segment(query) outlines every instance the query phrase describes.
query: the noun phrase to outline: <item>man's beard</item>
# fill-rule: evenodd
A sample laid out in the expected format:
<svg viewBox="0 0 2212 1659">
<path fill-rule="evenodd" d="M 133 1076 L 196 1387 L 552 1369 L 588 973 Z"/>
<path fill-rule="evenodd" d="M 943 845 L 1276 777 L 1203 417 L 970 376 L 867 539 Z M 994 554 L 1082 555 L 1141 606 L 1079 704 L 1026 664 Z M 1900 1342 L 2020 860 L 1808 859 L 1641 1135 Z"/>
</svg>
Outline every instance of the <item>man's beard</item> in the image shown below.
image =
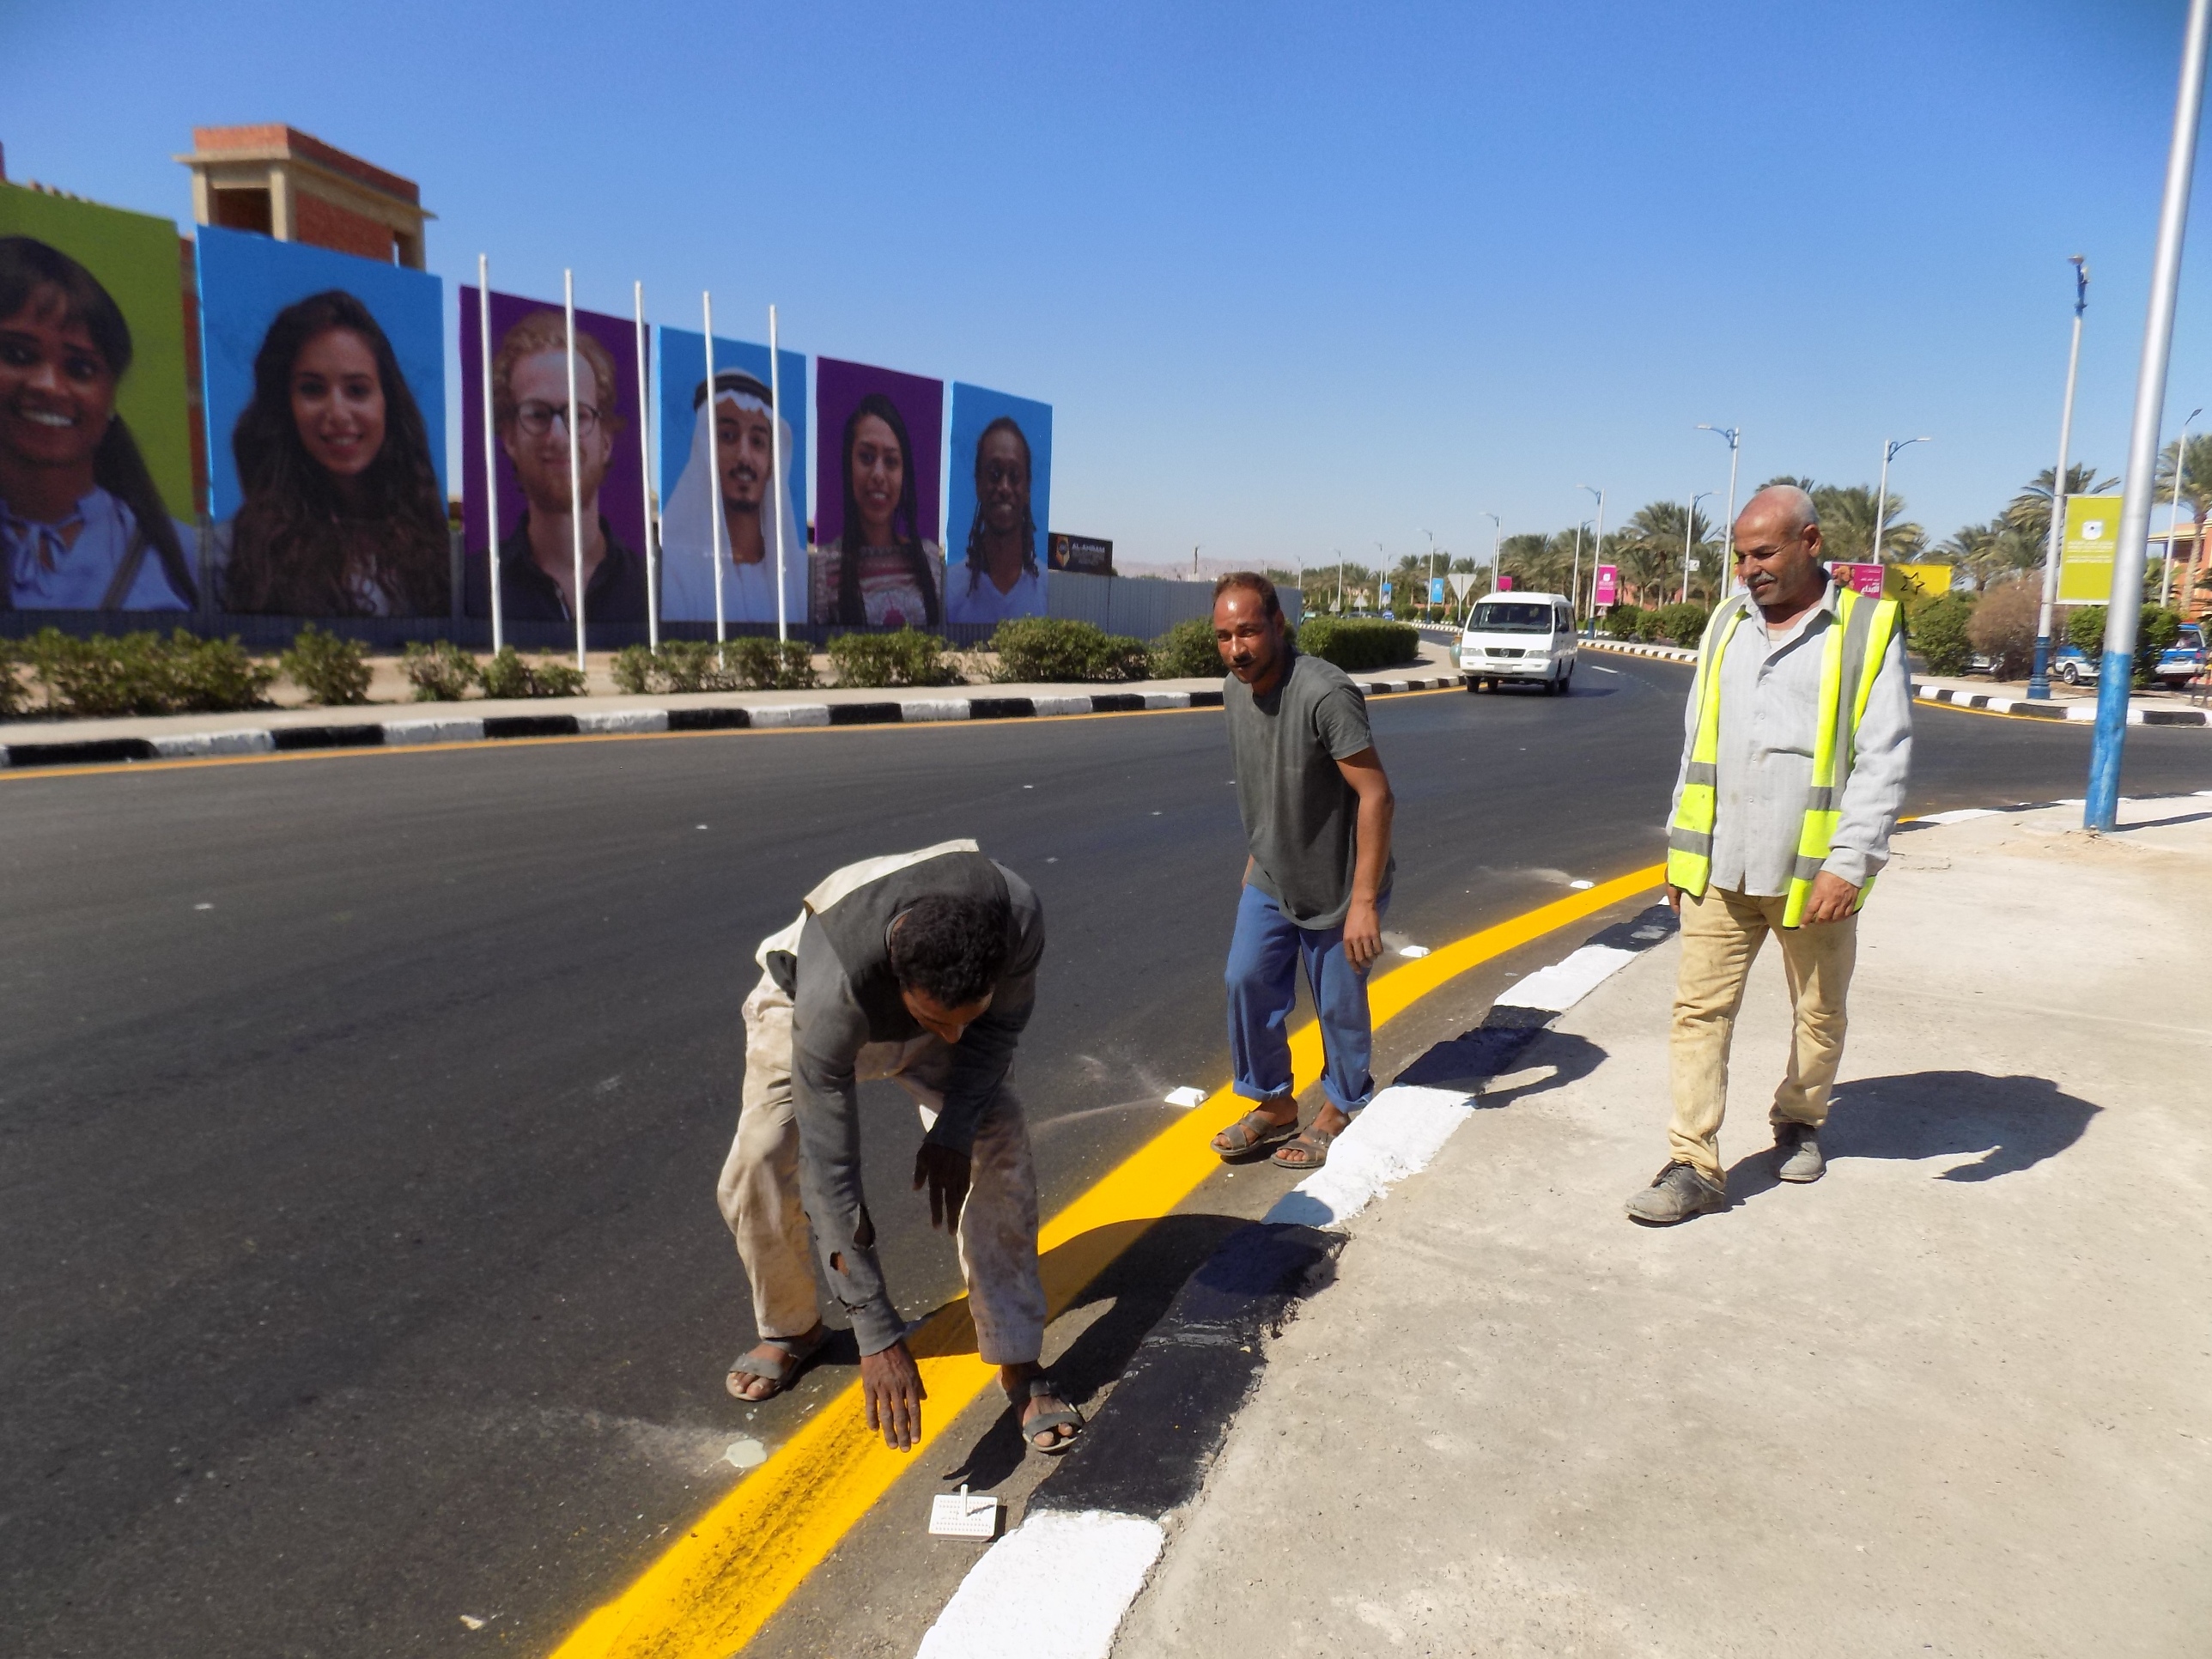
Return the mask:
<svg viewBox="0 0 2212 1659">
<path fill-rule="evenodd" d="M 565 466 L 540 471 L 526 481 L 526 495 L 533 507 L 548 514 L 568 514 L 572 511 L 568 474 Z M 603 470 L 595 476 L 592 468 L 584 471 L 580 480 L 586 501 L 592 501 L 599 492 L 604 476 Z"/>
</svg>

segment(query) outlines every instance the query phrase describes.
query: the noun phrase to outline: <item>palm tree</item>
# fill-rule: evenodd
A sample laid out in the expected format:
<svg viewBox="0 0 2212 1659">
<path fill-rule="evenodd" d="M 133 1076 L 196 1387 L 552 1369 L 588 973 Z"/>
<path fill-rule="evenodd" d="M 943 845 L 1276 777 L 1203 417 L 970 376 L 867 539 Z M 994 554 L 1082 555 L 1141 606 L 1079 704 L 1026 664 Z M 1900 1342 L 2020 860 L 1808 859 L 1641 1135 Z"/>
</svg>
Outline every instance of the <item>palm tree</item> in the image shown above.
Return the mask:
<svg viewBox="0 0 2212 1659">
<path fill-rule="evenodd" d="M 1904 502 L 1893 491 L 1888 495 L 1880 556 L 1870 556 L 1876 516 L 1875 489 L 1871 486 L 1822 485 L 1811 490 L 1822 531 L 1825 553 L 1831 561 L 1875 562 L 1882 556 L 1911 560 L 1925 550 L 1928 539 L 1923 527 L 1900 520 Z"/>
<path fill-rule="evenodd" d="M 2054 467 L 2043 468 L 2013 499 L 2003 512 L 2004 521 L 2039 548 L 2046 545 L 2050 533 Z M 2118 486 L 2118 479 L 2111 477 L 2097 479 L 2097 470 L 2092 464 L 2071 464 L 2068 466 L 2066 493 L 2069 495 L 2106 494 Z M 2191 468 L 2194 471 L 2198 462 L 2192 448 Z M 2212 454 L 2207 454 L 2208 464 L 2212 464 Z"/>
<path fill-rule="evenodd" d="M 1657 501 L 1639 509 L 1623 531 L 1626 559 L 1616 560 L 1638 604 L 1663 604 L 1680 597 L 1685 551 L 1685 508 L 1681 502 Z M 1697 511 L 1691 521 L 1688 538 L 1692 593 L 1704 591 L 1710 599 L 1714 586 L 1705 566 L 1717 562 L 1718 550 L 1711 538 L 1712 525 L 1703 510 Z"/>
<path fill-rule="evenodd" d="M 1967 571 L 1977 587 L 1986 588 L 2002 578 L 2020 571 L 2040 568 L 2045 556 L 2042 545 L 2009 525 L 2002 515 L 1984 524 L 1972 524 L 1961 527 L 1937 550 L 1951 556 L 1952 561 Z"/>
</svg>

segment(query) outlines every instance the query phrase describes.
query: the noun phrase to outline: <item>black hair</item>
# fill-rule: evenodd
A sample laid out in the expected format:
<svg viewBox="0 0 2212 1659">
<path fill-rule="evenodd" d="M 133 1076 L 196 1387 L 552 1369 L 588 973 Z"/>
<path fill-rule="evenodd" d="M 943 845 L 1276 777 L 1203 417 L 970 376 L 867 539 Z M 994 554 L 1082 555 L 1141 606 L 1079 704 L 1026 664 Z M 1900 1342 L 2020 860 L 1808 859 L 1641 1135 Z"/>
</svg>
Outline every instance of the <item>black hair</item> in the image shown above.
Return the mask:
<svg viewBox="0 0 2212 1659">
<path fill-rule="evenodd" d="M 123 313 L 101 283 L 80 263 L 44 242 L 25 236 L 0 236 L 0 319 L 15 316 L 32 305 L 40 287 L 54 288 L 63 299 L 64 321 L 82 325 L 119 386 L 134 357 L 131 332 Z M 114 413 L 94 453 L 94 481 L 129 508 L 146 544 L 157 554 L 172 589 L 191 606 L 198 604 L 198 588 L 167 508 L 122 415 Z"/>
<path fill-rule="evenodd" d="M 1008 952 L 1008 911 L 1003 903 L 971 896 L 934 894 L 923 896 L 897 917 L 890 936 L 890 957 L 894 976 L 902 987 L 918 990 L 948 1009 L 977 1002 L 995 988 L 1003 973 Z"/>
<path fill-rule="evenodd" d="M 225 585 L 226 604 L 234 611 L 328 617 L 361 614 L 365 606 L 348 582 L 349 555 L 363 554 L 398 615 L 443 615 L 449 606 L 451 575 L 447 509 L 438 487 L 424 422 L 386 337 L 365 303 L 349 293 L 335 289 L 302 299 L 277 313 L 255 357 L 253 396 L 234 428 L 232 446 L 244 501 L 236 517 Z M 291 404 L 293 370 L 301 352 L 316 337 L 336 329 L 353 332 L 368 345 L 375 362 L 386 410 L 383 443 L 362 475 L 362 501 L 357 512 L 345 513 L 326 473 L 302 445 Z"/>
<path fill-rule="evenodd" d="M 924 599 L 926 625 L 934 628 L 940 623 L 940 602 L 918 533 L 917 483 L 911 443 L 905 422 L 892 401 L 884 393 L 872 392 L 864 397 L 845 424 L 842 440 L 842 466 L 844 519 L 839 564 L 837 621 L 845 626 L 864 626 L 866 620 L 860 580 L 860 520 L 854 483 L 853 447 L 859 423 L 865 417 L 874 416 L 890 428 L 900 447 L 902 465 L 902 495 L 891 514 L 892 532 L 907 557 L 913 579 Z"/>
<path fill-rule="evenodd" d="M 994 433 L 1003 430 L 1012 434 L 1022 447 L 1025 471 L 1033 472 L 1033 454 L 1025 435 L 1012 417 L 1003 415 L 991 422 L 978 436 L 975 461 L 976 505 L 966 545 L 966 561 L 969 570 L 969 591 L 971 595 L 984 571 L 981 561 L 984 520 L 982 507 L 982 469 L 984 443 Z M 1032 576 L 1038 574 L 1035 556 L 1036 537 L 1030 496 L 1025 489 L 1021 531 L 1024 574 Z"/>
<path fill-rule="evenodd" d="M 1239 588 L 1253 592 L 1260 597 L 1265 615 L 1279 620 L 1284 617 L 1275 584 L 1263 574 L 1244 571 L 1227 573 L 1217 580 L 1212 592 L 1216 601 L 1224 592 Z"/>
</svg>

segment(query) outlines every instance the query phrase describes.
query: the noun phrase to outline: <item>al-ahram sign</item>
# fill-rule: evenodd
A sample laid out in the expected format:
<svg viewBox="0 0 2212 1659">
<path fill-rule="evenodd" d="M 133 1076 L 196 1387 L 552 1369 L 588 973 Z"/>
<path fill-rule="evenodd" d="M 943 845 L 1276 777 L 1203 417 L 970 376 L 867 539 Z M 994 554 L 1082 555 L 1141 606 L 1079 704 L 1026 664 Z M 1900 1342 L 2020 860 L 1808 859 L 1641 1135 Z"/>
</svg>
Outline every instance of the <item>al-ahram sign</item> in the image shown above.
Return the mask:
<svg viewBox="0 0 2212 1659">
<path fill-rule="evenodd" d="M 2075 495 L 2067 500 L 2057 600 L 2061 603 L 2107 603 L 2110 599 L 2123 497 L 2117 495 Z"/>
</svg>

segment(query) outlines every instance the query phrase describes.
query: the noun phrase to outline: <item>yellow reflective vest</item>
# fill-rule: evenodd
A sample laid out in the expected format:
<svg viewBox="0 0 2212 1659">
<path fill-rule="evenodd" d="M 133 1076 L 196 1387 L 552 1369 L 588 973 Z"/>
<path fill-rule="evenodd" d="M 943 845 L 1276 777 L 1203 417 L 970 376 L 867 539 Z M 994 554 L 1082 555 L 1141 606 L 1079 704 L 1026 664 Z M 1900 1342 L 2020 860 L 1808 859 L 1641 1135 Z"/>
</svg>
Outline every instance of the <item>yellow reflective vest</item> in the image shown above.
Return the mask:
<svg viewBox="0 0 2212 1659">
<path fill-rule="evenodd" d="M 1825 632 L 1812 780 L 1801 827 L 1793 874 L 1787 893 L 1784 926 L 1800 925 L 1812 884 L 1828 856 L 1840 817 L 1843 793 L 1853 765 L 1856 736 L 1877 672 L 1899 625 L 1899 606 L 1893 599 L 1870 599 L 1846 588 L 1838 594 L 1838 621 Z M 1717 769 L 1720 718 L 1719 667 L 1734 631 L 1749 613 L 1750 598 L 1739 593 L 1714 613 L 1704 636 L 1692 695 L 1699 712 L 1679 805 L 1670 828 L 1666 879 L 1692 896 L 1702 896 L 1710 881 L 1717 801 Z M 1859 889 L 1856 908 L 1863 905 L 1874 883 L 1871 875 Z"/>
</svg>

